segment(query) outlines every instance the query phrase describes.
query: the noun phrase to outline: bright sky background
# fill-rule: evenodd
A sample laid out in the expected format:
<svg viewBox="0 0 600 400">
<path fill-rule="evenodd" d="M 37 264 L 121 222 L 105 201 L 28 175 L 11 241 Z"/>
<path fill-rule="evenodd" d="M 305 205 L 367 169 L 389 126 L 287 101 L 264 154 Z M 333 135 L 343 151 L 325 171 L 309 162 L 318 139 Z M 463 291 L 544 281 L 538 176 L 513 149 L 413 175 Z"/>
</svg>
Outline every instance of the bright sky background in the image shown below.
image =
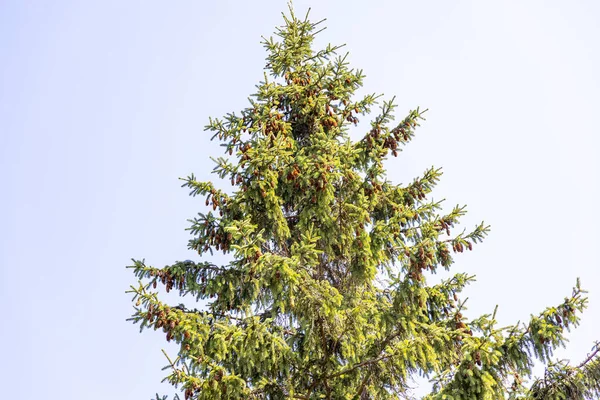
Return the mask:
<svg viewBox="0 0 600 400">
<path fill-rule="evenodd" d="M 6 0 L 0 1 L 0 227 L 0 301 L 4 308 L 0 322 L 1 357 L 0 382 L 3 398 L 38 399 L 149 399 L 161 387 L 164 335 L 149 331 L 139 334 L 138 328 L 125 321 L 133 309 L 125 290 L 136 280 L 125 266 L 133 256 L 159 266 L 195 256 L 187 250 L 187 220 L 203 208 L 203 199 L 189 198 L 177 178 L 193 172 L 209 180 L 209 156 L 221 151 L 202 130 L 209 117 L 240 110 L 262 76 L 265 54 L 259 39 L 281 24 L 286 1 L 36 1 Z M 399 118 L 417 106 L 429 108 L 428 119 L 401 156 L 388 162 L 392 182 L 407 182 L 433 164 L 446 172 L 433 197 L 470 206 L 466 228 L 484 219 L 493 226 L 490 238 L 472 252 L 459 256 L 454 270 L 476 273 L 479 281 L 468 290 L 471 316 L 492 311 L 499 303 L 499 322 L 508 325 L 562 301 L 579 276 L 590 293 L 590 306 L 568 349 L 558 356 L 581 360 L 600 336 L 599 233 L 600 175 L 598 113 L 600 109 L 600 3 L 596 1 L 337 1 L 313 2 L 312 19 L 329 18 L 318 42 L 346 43 L 352 65 L 366 71 L 365 91 L 397 95 Z M 296 12 L 303 14 L 312 2 L 295 1 Z"/>
</svg>

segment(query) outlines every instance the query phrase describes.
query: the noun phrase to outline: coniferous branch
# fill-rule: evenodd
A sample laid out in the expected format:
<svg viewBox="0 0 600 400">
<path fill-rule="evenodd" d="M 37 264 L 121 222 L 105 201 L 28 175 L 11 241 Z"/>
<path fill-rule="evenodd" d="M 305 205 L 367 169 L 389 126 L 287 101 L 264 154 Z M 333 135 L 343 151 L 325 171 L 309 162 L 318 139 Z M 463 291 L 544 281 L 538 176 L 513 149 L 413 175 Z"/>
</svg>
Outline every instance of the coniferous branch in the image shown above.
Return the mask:
<svg viewBox="0 0 600 400">
<path fill-rule="evenodd" d="M 562 361 L 551 363 L 546 369 L 543 378 L 538 378 L 527 393 L 525 398 L 532 399 L 555 399 L 565 398 L 577 400 L 585 400 L 596 398 L 600 395 L 600 359 L 598 356 L 600 349 L 596 343 L 589 355 L 577 366 L 571 367 L 568 362 Z"/>
</svg>

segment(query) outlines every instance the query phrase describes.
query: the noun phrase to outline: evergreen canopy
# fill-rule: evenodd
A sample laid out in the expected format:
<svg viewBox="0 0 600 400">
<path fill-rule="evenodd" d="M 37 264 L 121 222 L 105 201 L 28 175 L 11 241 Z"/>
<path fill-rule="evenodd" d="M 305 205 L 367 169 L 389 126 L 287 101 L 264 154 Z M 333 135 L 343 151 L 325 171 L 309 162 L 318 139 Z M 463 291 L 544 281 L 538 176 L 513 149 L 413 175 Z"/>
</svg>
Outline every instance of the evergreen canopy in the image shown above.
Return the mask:
<svg viewBox="0 0 600 400">
<path fill-rule="evenodd" d="M 394 123 L 394 101 L 384 101 L 361 140 L 352 141 L 347 132 L 377 104 L 378 95 L 356 98 L 355 93 L 363 84 L 363 71 L 350 68 L 338 45 L 315 51 L 311 46 L 321 24 L 297 17 L 291 9 L 275 39 L 264 39 L 268 56 L 265 76 L 246 109 L 209 122 L 207 128 L 225 147 L 225 156 L 214 159 L 218 178 L 231 181 L 232 191 L 220 190 L 210 182 L 198 182 L 193 174 L 184 180 L 192 195 L 205 197 L 208 210 L 191 220 L 189 248 L 197 252 L 203 261 L 182 261 L 160 269 L 135 260 L 132 267 L 140 283 L 132 288 L 136 305 L 133 321 L 166 333 L 166 339 L 180 345 L 179 355 L 170 361 L 168 381 L 180 388 L 186 399 L 408 399 L 413 376 L 428 376 L 435 385 L 426 399 L 585 399 L 600 397 L 598 347 L 579 365 L 550 361 L 554 349 L 565 344 L 565 333 L 577 325 L 587 300 L 578 282 L 570 297 L 534 316 L 528 322 L 499 328 L 492 314 L 467 321 L 460 293 L 474 278 L 461 272 L 437 284 L 427 284 L 427 276 L 453 267 L 453 255 L 471 249 L 487 235 L 488 227 L 483 223 L 468 233 L 455 233 L 455 226 L 466 210 L 462 206 L 443 214 L 441 204 L 427 198 L 442 173 L 433 167 L 406 186 L 387 181 L 383 161 L 390 155 L 397 156 L 423 118 L 423 110 L 414 110 L 398 123 Z M 201 310 L 164 304 L 155 289 L 160 284 L 201 301 Z M 536 359 L 548 364 L 545 376 L 526 385 Z M 221 266 L 210 261 L 214 251 L 223 251 L 231 261 Z"/>
</svg>

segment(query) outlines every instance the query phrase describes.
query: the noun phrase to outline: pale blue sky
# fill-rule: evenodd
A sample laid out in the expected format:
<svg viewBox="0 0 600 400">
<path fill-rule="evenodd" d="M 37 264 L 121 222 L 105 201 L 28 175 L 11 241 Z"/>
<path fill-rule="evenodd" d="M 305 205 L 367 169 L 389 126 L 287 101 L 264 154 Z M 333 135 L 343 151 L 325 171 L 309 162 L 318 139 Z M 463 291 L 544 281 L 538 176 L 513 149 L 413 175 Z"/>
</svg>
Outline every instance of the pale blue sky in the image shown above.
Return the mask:
<svg viewBox="0 0 600 400">
<path fill-rule="evenodd" d="M 0 376 L 3 397 L 29 399 L 148 399 L 161 387 L 163 335 L 151 332 L 139 335 L 137 327 L 125 322 L 133 309 L 125 290 L 135 277 L 123 267 L 135 256 L 158 266 L 195 256 L 187 250 L 186 220 L 203 208 L 203 200 L 189 198 L 177 179 L 191 172 L 210 179 L 208 157 L 220 150 L 202 130 L 209 117 L 241 109 L 261 77 L 265 59 L 259 36 L 272 34 L 286 1 L 36 1 L 4 0 L 0 2 L 0 170 L 2 186 L 0 201 L 0 302 L 5 307 L 0 322 L 2 357 Z M 600 180 L 598 111 L 600 107 L 600 3 L 593 1 L 369 1 L 333 1 L 321 2 L 295 1 L 299 14 L 312 5 L 313 19 L 329 18 L 317 43 L 347 43 L 351 63 L 367 73 L 365 91 L 397 95 L 399 116 L 417 106 L 429 108 L 428 119 L 406 151 L 388 163 L 390 180 L 405 183 L 431 165 L 443 167 L 445 174 L 433 197 L 469 205 L 468 228 L 483 219 L 492 225 L 491 237 L 474 252 L 460 256 L 454 268 L 478 274 L 478 282 L 468 291 L 471 316 L 490 311 L 499 303 L 499 320 L 508 325 L 568 296 L 577 276 L 590 291 L 590 306 L 564 357 L 580 360 L 600 334 L 600 275 L 598 271 Z"/>
</svg>

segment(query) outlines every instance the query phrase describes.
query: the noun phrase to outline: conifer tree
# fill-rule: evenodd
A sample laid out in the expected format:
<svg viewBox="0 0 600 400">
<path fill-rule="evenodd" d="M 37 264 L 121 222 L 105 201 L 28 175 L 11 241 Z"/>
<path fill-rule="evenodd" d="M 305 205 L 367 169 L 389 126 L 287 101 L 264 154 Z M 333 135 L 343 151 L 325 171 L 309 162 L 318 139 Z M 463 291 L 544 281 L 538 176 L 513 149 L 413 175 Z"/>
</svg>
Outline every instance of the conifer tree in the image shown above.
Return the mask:
<svg viewBox="0 0 600 400">
<path fill-rule="evenodd" d="M 189 248 L 196 252 L 198 261 L 183 261 L 158 269 L 135 259 L 132 267 L 140 282 L 131 288 L 136 306 L 132 320 L 143 328 L 160 330 L 179 346 L 179 353 L 170 357 L 168 379 L 186 399 L 408 399 L 413 376 L 426 376 L 433 381 L 433 390 L 425 399 L 588 399 L 600 396 L 598 347 L 579 365 L 550 361 L 554 350 L 565 343 L 565 333 L 577 325 L 587 300 L 578 283 L 565 301 L 513 326 L 498 327 L 494 313 L 467 321 L 461 293 L 474 277 L 458 271 L 438 284 L 428 284 L 427 278 L 439 270 L 451 270 L 456 254 L 470 250 L 486 236 L 489 227 L 482 223 L 468 233 L 454 231 L 466 208 L 459 206 L 444 214 L 440 203 L 427 198 L 442 172 L 432 167 L 406 186 L 387 181 L 383 161 L 398 154 L 413 136 L 425 112 L 417 108 L 398 122 L 394 122 L 395 101 L 382 101 L 362 139 L 353 142 L 348 133 L 380 103 L 375 94 L 357 98 L 355 92 L 363 85 L 363 71 L 351 68 L 337 45 L 314 51 L 312 43 L 321 25 L 296 16 L 291 8 L 274 38 L 264 39 L 267 56 L 266 72 L 246 110 L 210 120 L 206 128 L 224 146 L 225 155 L 214 159 L 216 176 L 231 183 L 231 190 L 222 190 L 210 182 L 199 182 L 193 174 L 184 180 L 192 196 L 202 196 L 208 209 L 191 220 Z M 199 309 L 164 303 L 156 290 L 158 284 L 198 300 Z M 548 364 L 545 375 L 537 380 L 530 376 L 535 361 Z M 211 255 L 221 250 L 230 260 L 220 266 Z"/>
</svg>

